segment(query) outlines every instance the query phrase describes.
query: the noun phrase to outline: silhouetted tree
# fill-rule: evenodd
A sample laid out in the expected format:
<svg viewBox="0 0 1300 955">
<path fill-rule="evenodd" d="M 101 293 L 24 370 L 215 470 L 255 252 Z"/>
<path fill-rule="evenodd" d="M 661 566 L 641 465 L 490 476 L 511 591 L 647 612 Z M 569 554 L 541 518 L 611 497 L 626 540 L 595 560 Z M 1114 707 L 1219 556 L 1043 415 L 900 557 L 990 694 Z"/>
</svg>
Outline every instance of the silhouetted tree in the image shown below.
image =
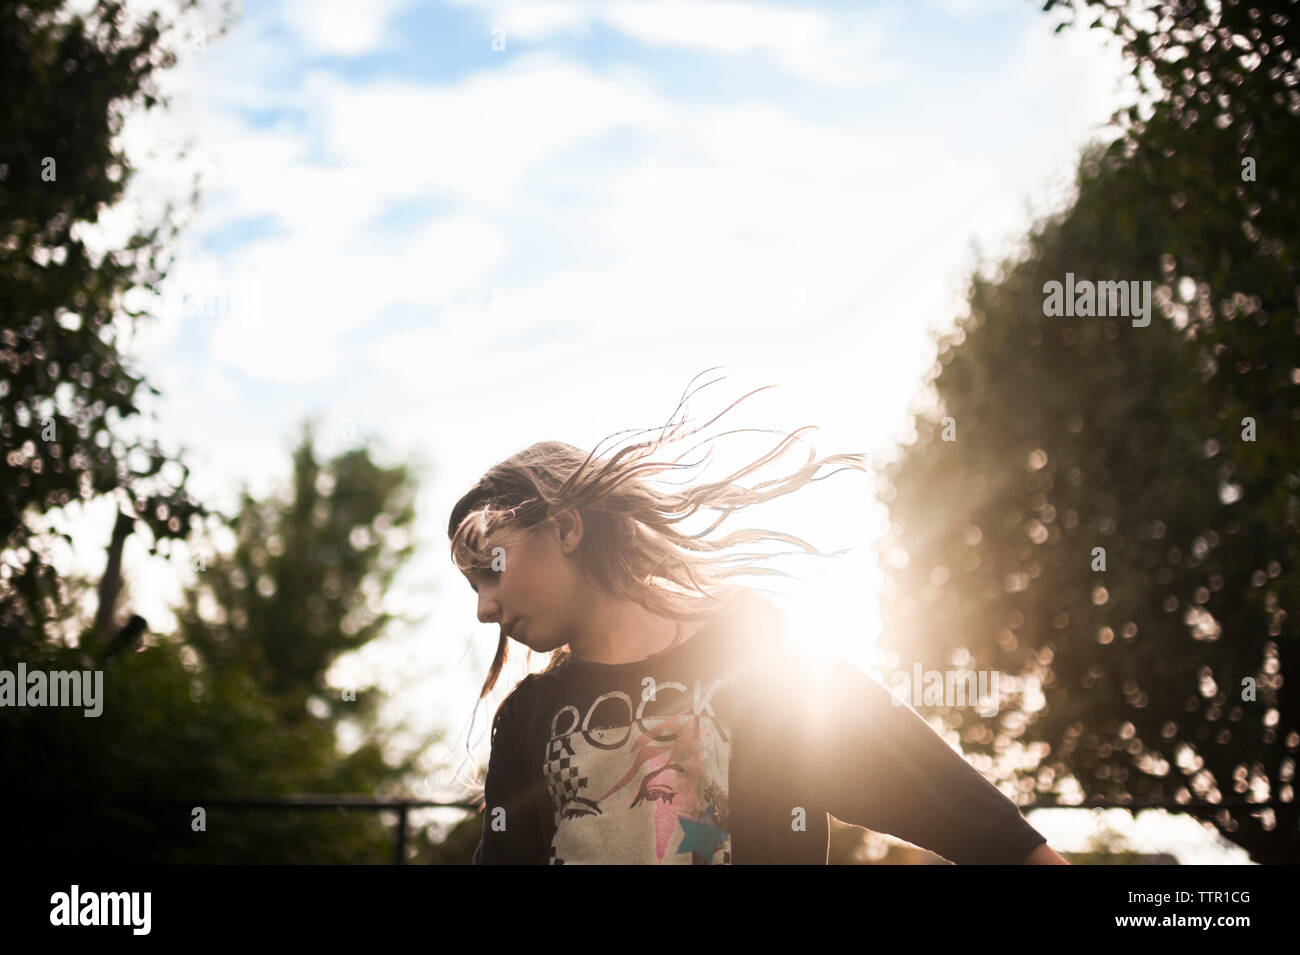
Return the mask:
<svg viewBox="0 0 1300 955">
<path fill-rule="evenodd" d="M 355 702 L 325 695 L 325 672 L 338 654 L 359 648 L 382 633 L 393 618 L 379 604 L 399 567 L 415 550 L 410 538 L 415 484 L 406 467 L 379 468 L 364 449 L 349 450 L 323 466 L 315 457 L 312 426 L 308 424 L 295 454 L 290 493 L 260 501 L 249 496 L 246 488 L 232 526 L 238 541 L 233 554 L 205 557 L 194 588 L 186 593 L 179 635 L 211 666 L 244 665 L 265 693 L 286 700 L 288 718 L 304 718 L 309 696 L 328 707 L 331 720 L 341 712 L 354 715 L 369 709 L 379 691 L 361 690 Z M 212 600 L 212 618 L 198 612 L 204 598 Z"/>
<path fill-rule="evenodd" d="M 1284 609 L 1296 604 L 1300 466 L 1295 440 L 1300 387 L 1296 205 L 1300 132 L 1294 20 L 1260 6 L 1224 3 L 1218 16 L 1205 4 L 1159 4 L 1156 30 L 1140 30 L 1111 10 L 1098 21 L 1123 37 L 1137 73 L 1149 68 L 1159 81 L 1150 108 L 1122 111 L 1123 137 L 1082 157 L 1073 205 L 1035 228 L 1021 253 L 971 284 L 970 315 L 942 340 L 930 383 L 932 402 L 916 419 L 917 438 L 891 470 L 883 494 L 894 510 L 885 638 L 905 666 L 993 668 L 1041 680 L 1046 706 L 1025 709 L 1024 686 L 1011 694 L 1018 709 L 987 719 L 970 710 L 942 710 L 969 753 L 1037 768 L 1020 790 L 1052 792 L 1070 776 L 1085 795 L 1207 801 L 1272 799 L 1272 806 L 1198 810 L 1261 863 L 1300 860 L 1300 821 L 1292 790 L 1300 732 L 1300 640 Z M 1151 325 L 1134 328 L 1130 318 L 1049 318 L 1044 315 L 1045 284 L 1069 273 L 1086 280 L 1150 281 L 1156 297 Z"/>
<path fill-rule="evenodd" d="M 63 2 L 49 0 L 0 5 L 0 208 L 0 439 L 5 453 L 0 459 L 0 641 L 16 653 L 54 635 L 65 598 L 46 552 L 52 535 L 38 522 L 49 510 L 112 493 L 131 519 L 145 523 L 156 541 L 188 535 L 194 522 L 209 512 L 184 490 L 188 470 L 147 438 L 125 438 L 120 423 L 137 416 L 140 388 L 159 393 L 130 370 L 119 349 L 123 331 L 144 314 L 123 307 L 122 296 L 129 289 L 154 287 L 164 276 L 163 252 L 177 230 L 170 205 L 153 226 L 132 236 L 120 249 L 99 250 L 84 241 L 86 228 L 120 200 L 134 172 L 116 138 L 128 109 L 149 110 L 160 102 L 152 77 L 175 62 L 156 14 L 134 20 L 120 3 L 99 2 L 86 17 L 68 15 Z"/>
<path fill-rule="evenodd" d="M 377 610 L 393 575 L 412 551 L 404 536 L 413 517 L 414 488 L 405 469 L 376 467 L 365 450 L 350 450 L 317 464 L 309 430 L 295 454 L 294 493 L 264 501 L 245 496 L 236 525 L 238 544 L 233 555 L 209 554 L 184 602 L 177 633 L 151 637 L 147 643 L 92 657 L 85 642 L 72 649 L 46 644 L 22 657 L 29 670 L 103 670 L 102 713 L 94 718 L 73 707 L 5 708 L 0 770 L 23 809 L 24 825 L 11 834 L 14 851 L 25 845 L 64 860 L 219 863 L 254 862 L 358 863 L 390 861 L 395 834 L 375 812 L 257 811 L 205 806 L 205 799 L 317 794 L 398 795 L 415 772 L 416 757 L 440 735 L 424 740 L 396 762 L 388 762 L 373 719 L 379 691 L 357 687 L 355 703 L 326 688 L 323 674 L 338 654 L 378 636 L 391 617 Z M 346 755 L 340 752 L 336 728 L 343 717 L 354 719 L 364 742 Z M 435 850 L 425 831 L 414 831 L 407 840 L 411 853 L 428 859 Z M 70 577 L 69 591 L 84 598 L 91 582 Z M 92 617 L 84 608 L 68 619 L 88 628 Z M 201 808 L 207 826 L 194 828 Z"/>
</svg>

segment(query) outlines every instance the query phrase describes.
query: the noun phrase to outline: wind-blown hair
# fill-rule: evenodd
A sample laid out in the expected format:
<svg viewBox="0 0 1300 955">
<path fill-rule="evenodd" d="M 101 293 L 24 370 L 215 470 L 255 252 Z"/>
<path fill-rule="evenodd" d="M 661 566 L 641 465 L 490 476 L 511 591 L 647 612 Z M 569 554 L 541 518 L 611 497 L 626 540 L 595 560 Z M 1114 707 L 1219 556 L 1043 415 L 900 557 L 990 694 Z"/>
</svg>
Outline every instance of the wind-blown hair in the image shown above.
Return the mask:
<svg viewBox="0 0 1300 955">
<path fill-rule="evenodd" d="M 538 528 L 559 511 L 574 507 L 582 516 L 584 535 L 577 555 L 582 576 L 609 594 L 632 601 L 661 616 L 683 620 L 702 619 L 741 590 L 725 581 L 736 574 L 789 574 L 754 563 L 775 555 L 756 553 L 722 556 L 720 552 L 741 544 L 770 540 L 792 543 L 808 553 L 829 557 L 796 536 L 769 530 L 743 530 L 707 539 L 735 511 L 773 499 L 830 475 L 814 476 L 825 465 L 837 463 L 867 471 L 868 455 L 843 453 L 816 460 L 812 449 L 806 463 L 794 474 L 746 488 L 735 482 L 782 456 L 810 425 L 789 433 L 769 452 L 721 480 L 678 490 L 659 489 L 647 482 L 656 475 L 704 463 L 680 463 L 698 444 L 667 461 L 650 458 L 662 449 L 692 437 L 763 387 L 741 397 L 705 424 L 685 431 L 685 420 L 668 422 L 653 440 L 631 445 L 605 458 L 598 455 L 601 445 L 625 431 L 608 437 L 589 453 L 559 441 L 539 441 L 490 468 L 453 508 L 448 527 L 453 562 L 466 574 L 491 570 L 491 549 L 510 537 Z M 508 637 L 503 633 L 479 699 L 489 695 L 507 659 Z M 696 534 L 686 534 L 676 526 L 701 510 L 721 512 L 713 524 Z M 555 651 L 543 673 L 563 665 L 571 655 L 567 646 Z M 723 434 L 757 431 L 777 433 L 768 429 L 740 429 Z"/>
</svg>

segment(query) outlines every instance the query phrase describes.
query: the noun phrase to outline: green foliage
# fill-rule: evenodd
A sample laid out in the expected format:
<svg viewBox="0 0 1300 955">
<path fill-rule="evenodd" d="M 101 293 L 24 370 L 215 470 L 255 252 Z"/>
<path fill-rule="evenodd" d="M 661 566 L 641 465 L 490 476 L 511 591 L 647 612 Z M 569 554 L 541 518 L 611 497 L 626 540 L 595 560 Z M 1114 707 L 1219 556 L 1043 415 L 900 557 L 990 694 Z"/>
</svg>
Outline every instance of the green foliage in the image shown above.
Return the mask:
<svg viewBox="0 0 1300 955">
<path fill-rule="evenodd" d="M 0 775 L 21 807 L 23 824 L 6 835 L 9 851 L 68 861 L 161 862 L 389 862 L 394 841 L 390 821 L 368 812 L 262 811 L 207 807 L 206 831 L 193 830 L 191 810 L 207 799 L 305 794 L 393 794 L 412 773 L 419 748 L 393 765 L 373 731 L 378 690 L 359 688 L 353 703 L 326 688 L 325 671 L 337 656 L 380 636 L 392 620 L 376 608 L 412 547 L 399 542 L 412 518 L 413 486 L 404 468 L 378 468 L 361 448 L 318 466 L 309 433 L 295 454 L 295 486 L 286 503 L 244 497 L 234 523 L 239 545 L 232 556 L 214 556 L 187 597 L 177 634 L 145 637 L 134 653 L 125 639 L 100 644 L 85 613 L 95 584 L 81 578 L 60 579 L 47 559 L 50 537 L 41 520 L 55 509 L 108 494 L 149 529 L 153 553 L 220 517 L 185 491 L 188 469 L 145 438 L 121 438 L 122 424 L 139 415 L 139 389 L 159 393 L 130 370 L 118 348 L 125 331 L 147 314 L 124 307 L 125 292 L 159 287 L 176 230 L 174 209 L 105 254 L 86 241 L 87 227 L 120 202 L 133 171 L 116 138 L 126 113 L 160 104 L 153 75 L 175 63 L 157 15 L 133 20 L 121 3 L 100 2 L 84 18 L 69 15 L 59 0 L 0 5 L 0 122 L 0 433 L 6 453 L 0 465 L 0 669 L 104 671 L 103 713 L 91 719 L 78 707 L 5 708 L 0 717 Z M 363 744 L 344 757 L 335 743 L 338 723 L 347 716 L 363 730 Z M 421 833 L 410 841 L 414 856 L 429 859 L 442 850 Z M 201 593 L 214 602 L 218 624 L 197 613 Z"/>
<path fill-rule="evenodd" d="M 198 575 L 198 586 L 186 595 L 187 609 L 181 620 L 181 635 L 213 668 L 246 661 L 264 691 L 293 700 L 295 716 L 305 712 L 302 701 L 324 690 L 324 672 L 337 654 L 358 648 L 381 634 L 393 619 L 378 606 L 400 565 L 415 551 L 408 532 L 414 516 L 414 483 L 405 467 L 379 468 L 364 450 L 350 450 L 324 468 L 315 459 L 310 424 L 295 452 L 291 499 L 256 501 L 245 492 L 233 527 L 238 543 L 232 556 L 214 556 Z M 369 709 L 374 696 L 361 692 L 355 703 L 327 700 L 336 716 L 341 706 L 350 713 Z M 205 621 L 197 607 L 206 595 L 221 608 L 220 620 Z"/>
<path fill-rule="evenodd" d="M 130 288 L 153 286 L 163 278 L 162 253 L 176 230 L 170 207 L 155 225 L 132 236 L 122 247 L 101 255 L 85 243 L 86 228 L 120 200 L 133 171 L 115 138 L 127 108 L 150 109 L 158 102 L 152 75 L 175 61 L 163 45 L 157 15 L 133 21 L 119 3 L 100 2 L 86 18 L 64 16 L 63 3 L 48 0 L 0 5 L 0 167 L 0 435 L 6 454 L 0 461 L 0 641 L 32 647 L 57 630 L 56 608 L 63 600 L 55 571 L 46 559 L 47 531 L 32 528 L 34 518 L 73 502 L 112 493 L 146 523 L 155 540 L 185 536 L 208 511 L 185 491 L 186 467 L 163 470 L 170 458 L 150 440 L 118 438 L 121 422 L 138 415 L 137 396 L 145 381 L 131 372 L 119 351 L 124 315 L 135 320 L 140 313 L 122 312 L 121 297 Z"/>
<path fill-rule="evenodd" d="M 1292 791 L 1300 731 L 1300 683 L 1280 676 L 1300 671 L 1298 624 L 1283 611 L 1300 597 L 1300 459 L 1294 439 L 1300 406 L 1298 222 L 1300 124 L 1294 22 L 1264 22 L 1233 3 L 1218 20 L 1201 4 L 1156 4 L 1165 18 L 1146 34 L 1115 18 L 1137 70 L 1156 75 L 1160 97 L 1146 115 L 1125 112 L 1125 136 L 1082 157 L 1073 206 L 1035 228 L 1022 255 L 971 281 L 970 314 L 942 343 L 932 378 L 935 407 L 916 420 L 918 439 L 892 471 L 883 494 L 895 513 L 885 620 L 890 649 L 932 667 L 993 668 L 1042 680 L 1045 708 L 982 719 L 971 710 L 944 712 L 968 752 L 1002 754 L 1014 743 L 1037 748 L 1038 774 L 1023 787 L 1052 793 L 1068 775 L 1089 795 L 1209 801 L 1273 798 L 1275 806 L 1201 812 L 1260 862 L 1300 860 L 1300 822 Z M 1158 298 L 1150 327 L 1120 318 L 1046 318 L 1043 285 L 1068 273 L 1090 280 L 1150 280 Z M 1178 45 L 1196 48 L 1189 61 L 1165 59 Z M 941 440 L 944 415 L 956 423 L 956 442 Z M 1257 180 L 1243 179 L 1243 157 L 1257 159 Z M 1106 572 L 1092 570 L 1095 547 L 1106 548 Z M 1256 700 L 1242 699 L 1247 678 L 1259 685 Z M 1246 417 L 1255 421 L 1256 441 L 1242 437 Z"/>
<path fill-rule="evenodd" d="M 370 767 L 335 759 L 333 728 L 312 722 L 285 727 L 272 700 L 261 697 L 250 679 L 238 670 L 202 678 L 185 665 L 180 645 L 170 640 L 111 661 L 105 666 L 103 713 L 97 718 L 86 718 L 80 709 L 59 706 L 6 711 L 0 755 L 4 776 L 24 804 L 24 825 L 9 836 L 45 857 L 73 861 L 183 863 L 386 861 L 393 836 L 373 815 L 353 814 L 336 818 L 324 813 L 258 813 L 208 808 L 205 831 L 192 831 L 192 808 L 203 805 L 202 795 L 279 795 L 308 791 L 359 792 L 371 781 Z M 76 651 L 59 649 L 25 661 L 29 669 L 78 669 L 89 663 Z"/>
<path fill-rule="evenodd" d="M 215 556 L 198 575 L 197 587 L 187 592 L 178 632 L 103 660 L 105 699 L 101 716 L 88 719 L 79 708 L 5 708 L 1 769 L 32 807 L 30 836 L 65 858 L 106 858 L 146 862 L 388 862 L 392 855 L 393 830 L 374 813 L 307 810 L 294 812 L 207 807 L 207 831 L 192 831 L 190 812 L 210 798 L 270 798 L 292 794 L 398 795 L 427 739 L 396 764 L 388 762 L 373 729 L 378 690 L 358 690 L 354 704 L 325 686 L 325 671 L 337 656 L 380 635 L 389 617 L 365 611 L 356 630 L 342 621 L 381 596 L 412 546 L 401 539 L 412 520 L 413 485 L 405 468 L 377 468 L 364 450 L 350 450 L 323 464 L 316 463 L 310 430 L 295 454 L 294 494 L 286 501 L 245 499 L 234 526 L 240 543 L 232 556 Z M 21 656 L 29 670 L 86 669 L 102 663 L 84 650 L 46 646 Z M 345 757 L 336 750 L 336 728 L 345 716 L 366 730 L 363 744 Z M 213 617 L 237 623 L 213 624 L 196 610 L 204 594 L 213 601 Z M 319 605 L 312 581 L 330 574 L 329 602 Z M 424 839 L 413 841 L 416 853 L 430 854 L 434 848 Z M 328 703 L 319 716 L 306 708 L 311 698 Z M 370 527 L 375 535 L 364 543 L 356 528 Z M 258 580 L 274 588 L 270 597 L 257 591 Z M 17 659 L 6 656 L 4 668 L 16 670 Z"/>
</svg>

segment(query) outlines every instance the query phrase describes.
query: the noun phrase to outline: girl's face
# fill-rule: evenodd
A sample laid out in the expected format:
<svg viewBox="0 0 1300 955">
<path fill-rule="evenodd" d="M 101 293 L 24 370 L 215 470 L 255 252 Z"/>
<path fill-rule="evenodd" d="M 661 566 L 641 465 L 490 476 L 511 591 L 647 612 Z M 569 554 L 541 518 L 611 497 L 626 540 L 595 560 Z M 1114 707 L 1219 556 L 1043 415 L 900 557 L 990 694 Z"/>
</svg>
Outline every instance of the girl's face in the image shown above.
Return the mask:
<svg viewBox="0 0 1300 955">
<path fill-rule="evenodd" d="M 478 598 L 477 617 L 483 623 L 498 623 L 505 635 L 540 653 L 548 653 L 567 644 L 579 630 L 573 617 L 573 609 L 584 605 L 581 596 L 587 585 L 579 573 L 576 561 L 576 548 L 581 536 L 580 521 L 575 512 L 565 511 L 549 522 L 526 531 L 500 529 L 489 539 L 489 549 L 500 545 L 504 550 L 499 562 L 501 571 L 487 570 L 466 575 Z"/>
</svg>

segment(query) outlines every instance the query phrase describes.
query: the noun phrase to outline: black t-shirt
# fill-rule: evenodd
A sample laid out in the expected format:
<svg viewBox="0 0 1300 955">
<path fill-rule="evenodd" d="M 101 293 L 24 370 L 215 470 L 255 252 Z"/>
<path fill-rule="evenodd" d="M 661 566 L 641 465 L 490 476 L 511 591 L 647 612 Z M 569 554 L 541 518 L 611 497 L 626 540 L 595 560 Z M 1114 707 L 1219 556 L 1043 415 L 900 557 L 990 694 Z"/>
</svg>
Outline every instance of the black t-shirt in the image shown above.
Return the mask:
<svg viewBox="0 0 1300 955">
<path fill-rule="evenodd" d="M 575 864 L 826 864 L 828 851 L 828 816 L 906 840 L 959 864 L 1015 864 L 1045 841 L 1015 805 L 882 684 L 845 660 L 818 661 L 793 641 L 785 612 L 752 591 L 740 587 L 738 596 L 696 633 L 677 646 L 638 662 L 612 665 L 570 660 L 552 671 L 526 676 L 501 705 L 493 720 L 482 833 L 474 863 Z"/>
</svg>

